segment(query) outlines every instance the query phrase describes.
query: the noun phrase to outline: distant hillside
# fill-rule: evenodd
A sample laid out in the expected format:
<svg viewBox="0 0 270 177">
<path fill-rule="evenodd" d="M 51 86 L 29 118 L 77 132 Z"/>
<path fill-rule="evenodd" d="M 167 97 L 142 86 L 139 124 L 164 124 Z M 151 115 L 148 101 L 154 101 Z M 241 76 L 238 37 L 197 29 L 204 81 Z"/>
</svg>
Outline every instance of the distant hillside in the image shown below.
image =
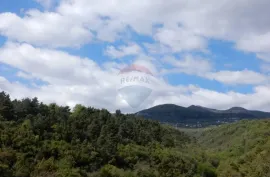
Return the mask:
<svg viewBox="0 0 270 177">
<path fill-rule="evenodd" d="M 219 176 L 226 177 L 230 176 L 241 177 L 243 176 L 248 177 L 269 177 L 270 175 L 270 120 L 252 120 L 248 121 L 244 120 L 236 123 L 228 124 L 213 128 L 209 128 L 204 131 L 199 130 L 196 137 L 197 137 L 198 143 L 201 149 L 207 149 L 208 155 L 215 156 L 216 160 L 214 161 L 219 161 L 219 165 L 217 169 Z"/>
<path fill-rule="evenodd" d="M 167 123 L 176 125 L 180 127 L 203 127 L 211 125 L 216 125 L 233 122 L 244 119 L 257 119 L 270 118 L 270 112 L 266 112 L 249 110 L 239 107 L 233 107 L 227 110 L 220 110 L 214 109 L 198 106 L 193 105 L 188 107 L 184 107 L 172 104 L 166 104 L 162 105 L 159 105 L 136 113 L 137 116 L 140 116 L 145 118 L 159 121 L 163 123 Z"/>
</svg>

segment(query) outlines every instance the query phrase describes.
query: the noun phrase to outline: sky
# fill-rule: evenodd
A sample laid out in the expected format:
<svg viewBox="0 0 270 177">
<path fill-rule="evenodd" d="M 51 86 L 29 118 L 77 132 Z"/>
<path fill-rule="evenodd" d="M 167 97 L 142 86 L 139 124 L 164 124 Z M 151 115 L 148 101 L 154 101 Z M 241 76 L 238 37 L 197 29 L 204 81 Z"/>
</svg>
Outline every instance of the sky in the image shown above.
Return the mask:
<svg viewBox="0 0 270 177">
<path fill-rule="evenodd" d="M 199 105 L 219 109 L 227 109 L 234 106 L 240 106 L 248 109 L 270 111 L 270 19 L 270 0 L 203 0 L 147 0 L 141 1 L 105 0 L 0 0 L 0 91 L 5 91 L 14 99 L 30 98 L 37 97 L 44 103 L 55 103 L 72 107 L 78 104 L 107 109 L 113 112 L 117 109 L 127 112 L 133 112 L 161 104 L 171 103 L 182 106 Z M 159 85 L 153 87 L 151 95 L 145 99 L 139 107 L 133 108 L 119 96 L 118 91 L 119 78 L 117 75 L 121 69 L 134 63 L 144 66 L 150 70 L 159 81 Z"/>
</svg>

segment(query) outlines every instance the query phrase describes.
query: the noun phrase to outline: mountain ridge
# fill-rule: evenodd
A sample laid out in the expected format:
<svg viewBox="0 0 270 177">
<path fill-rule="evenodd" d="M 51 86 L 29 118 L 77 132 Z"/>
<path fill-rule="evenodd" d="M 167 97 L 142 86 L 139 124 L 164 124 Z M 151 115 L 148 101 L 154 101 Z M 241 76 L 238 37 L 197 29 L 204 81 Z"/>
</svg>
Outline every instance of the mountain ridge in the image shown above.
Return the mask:
<svg viewBox="0 0 270 177">
<path fill-rule="evenodd" d="M 161 104 L 163 105 L 158 105 L 135 113 L 135 115 L 143 117 L 148 119 L 155 120 L 164 123 L 174 124 L 181 127 L 203 127 L 212 125 L 216 125 L 233 122 L 244 119 L 255 119 L 270 118 L 270 112 L 267 112 L 255 110 L 249 110 L 245 108 L 241 107 L 232 107 L 228 109 L 224 110 L 220 110 L 201 106 L 197 105 L 193 105 L 186 107 L 181 106 L 173 104 Z"/>
</svg>

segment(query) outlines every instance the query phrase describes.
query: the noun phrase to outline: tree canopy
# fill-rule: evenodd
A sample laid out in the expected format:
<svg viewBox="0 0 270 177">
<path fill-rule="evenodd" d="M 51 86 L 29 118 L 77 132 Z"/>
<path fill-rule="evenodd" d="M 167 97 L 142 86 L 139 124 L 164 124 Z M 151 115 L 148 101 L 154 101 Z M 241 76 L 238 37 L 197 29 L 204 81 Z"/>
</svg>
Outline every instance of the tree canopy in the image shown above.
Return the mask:
<svg viewBox="0 0 270 177">
<path fill-rule="evenodd" d="M 11 100 L 8 94 L 0 91 L 0 173 L 2 177 L 138 177 L 186 177 L 247 176 L 262 177 L 269 176 L 269 148 L 269 137 L 270 123 L 266 121 L 242 122 L 238 124 L 227 125 L 217 128 L 206 130 L 197 130 L 200 132 L 183 132 L 169 126 L 162 125 L 158 122 L 123 114 L 118 110 L 113 114 L 104 109 L 97 109 L 77 104 L 72 110 L 68 107 L 55 104 L 45 105 L 36 98 L 27 98 L 20 100 Z"/>
</svg>

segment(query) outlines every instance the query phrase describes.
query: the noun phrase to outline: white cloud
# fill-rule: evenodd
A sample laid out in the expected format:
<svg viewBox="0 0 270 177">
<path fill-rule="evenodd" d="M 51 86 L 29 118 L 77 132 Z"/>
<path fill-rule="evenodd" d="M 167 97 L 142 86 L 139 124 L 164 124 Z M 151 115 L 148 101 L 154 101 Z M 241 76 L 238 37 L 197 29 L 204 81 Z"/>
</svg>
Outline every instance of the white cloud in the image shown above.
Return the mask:
<svg viewBox="0 0 270 177">
<path fill-rule="evenodd" d="M 96 82 L 95 76 L 99 74 L 102 70 L 92 60 L 85 58 L 81 58 L 76 56 L 72 56 L 64 52 L 54 50 L 35 48 L 29 44 L 7 43 L 4 47 L 0 49 L 0 62 L 4 63 L 19 69 L 26 72 L 31 73 L 35 77 L 39 78 L 43 80 L 51 83 L 80 84 L 84 84 L 85 81 L 90 82 Z"/>
<path fill-rule="evenodd" d="M 196 75 L 206 79 L 215 80 L 224 84 L 237 85 L 245 84 L 248 85 L 257 85 L 266 83 L 269 79 L 268 76 L 265 75 L 258 72 L 253 71 L 245 69 L 246 70 L 234 71 L 226 70 L 216 71 L 212 71 L 213 69 L 211 62 L 209 60 L 198 57 L 190 56 L 192 55 L 188 55 L 181 59 L 177 59 L 174 57 L 168 57 L 164 58 L 164 62 L 174 67 L 170 69 L 163 69 L 163 74 L 178 73 L 183 73 L 191 75 Z M 262 69 L 266 69 L 265 67 Z"/>
<path fill-rule="evenodd" d="M 127 64 L 125 63 L 120 63 L 109 61 L 110 62 L 106 62 L 102 64 L 103 67 L 106 71 L 114 73 L 118 73 L 119 71 L 125 67 L 127 67 Z"/>
<path fill-rule="evenodd" d="M 44 86 L 37 88 L 29 88 L 22 84 L 15 82 L 10 82 L 3 77 L 0 77 L 0 91 L 3 90 L 11 94 L 12 98 L 16 98 L 33 97 L 37 96 L 42 101 L 46 103 L 56 102 L 57 104 L 73 106 L 77 103 L 79 103 L 100 108 L 106 108 L 112 111 L 120 108 L 125 112 L 135 112 L 141 109 L 151 107 L 156 105 L 168 103 L 177 104 L 183 106 L 188 106 L 193 104 L 220 109 L 226 109 L 232 106 L 241 106 L 250 109 L 255 109 L 267 111 L 270 111 L 269 107 L 270 101 L 270 89 L 269 85 L 255 87 L 253 93 L 245 94 L 229 91 L 231 92 L 224 93 L 192 86 L 172 86 L 165 83 L 156 88 L 153 93 L 139 109 L 132 109 L 122 100 L 118 100 L 117 93 L 114 89 L 109 89 L 105 87 L 101 87 L 95 90 L 85 87 L 79 86 L 75 86 L 70 87 L 56 84 Z"/>
<path fill-rule="evenodd" d="M 268 63 L 264 63 L 260 65 L 260 68 L 262 72 L 267 73 L 269 74 L 270 70 L 270 64 Z"/>
<path fill-rule="evenodd" d="M 12 96 L 20 98 L 29 96 L 30 97 L 36 96 L 46 103 L 55 102 L 66 105 L 74 105 L 74 103 L 79 103 L 100 108 L 106 108 L 113 112 L 116 108 L 121 108 L 124 110 L 130 110 L 128 105 L 117 97 L 117 91 L 121 78 L 117 75 L 123 64 L 109 63 L 103 65 L 104 69 L 102 68 L 89 58 L 82 58 L 70 55 L 68 53 L 50 49 L 36 48 L 28 44 L 8 43 L 0 50 L 0 62 L 8 65 L 20 70 L 17 74 L 17 76 L 27 79 L 37 78 L 49 84 L 38 85 L 34 88 L 29 88 L 22 84 L 15 82 L 10 82 L 1 76 L 0 89 L 8 92 L 12 94 Z M 149 68 L 154 66 L 150 62 L 137 60 L 136 63 L 142 63 Z"/>
<path fill-rule="evenodd" d="M 55 0 L 34 0 L 39 3 L 46 9 L 48 9 L 53 6 L 53 4 Z"/>
<path fill-rule="evenodd" d="M 254 93 L 248 94 L 243 94 L 235 92 L 231 92 L 223 93 L 211 90 L 201 88 L 197 86 L 173 86 L 161 80 L 159 86 L 154 88 L 152 95 L 146 101 L 142 106 L 137 109 L 132 109 L 124 102 L 117 97 L 117 90 L 116 86 L 119 78 L 115 77 L 117 68 L 121 68 L 121 64 L 113 63 L 108 63 L 106 68 L 115 68 L 115 70 L 103 70 L 91 60 L 70 55 L 61 51 L 36 48 L 27 44 L 18 44 L 10 43 L 0 50 L 0 61 L 17 68 L 23 71 L 27 71 L 31 75 L 48 82 L 48 85 L 44 85 L 31 88 L 17 82 L 11 82 L 0 76 L 0 89 L 9 92 L 13 98 L 33 97 L 38 96 L 38 98 L 46 103 L 55 102 L 62 105 L 74 106 L 74 104 L 79 103 L 100 108 L 106 108 L 112 111 L 119 108 L 126 112 L 135 112 L 141 109 L 159 104 L 168 103 L 174 103 L 184 106 L 188 106 L 192 104 L 196 104 L 215 108 L 224 109 L 235 105 L 253 109 L 269 110 L 270 99 L 266 96 L 270 94 L 270 86 L 259 86 L 254 88 Z M 150 62 L 153 60 L 142 60 L 138 59 L 136 64 L 141 64 L 153 70 L 158 69 Z M 218 79 L 231 83 L 236 82 L 232 79 L 224 78 L 219 76 Z M 242 74 L 248 76 L 248 78 L 252 78 L 250 71 L 246 71 Z M 246 80 L 246 78 L 240 77 L 236 74 L 238 80 Z M 178 66 L 189 66 L 184 63 Z M 232 73 L 222 73 L 229 76 Z M 256 78 L 253 80 L 260 80 L 260 78 Z"/>
<path fill-rule="evenodd" d="M 182 0 L 172 0 L 168 2 L 164 0 L 152 0 L 128 2 L 124 2 L 120 0 L 111 1 L 105 0 L 96 1 L 90 0 L 64 0 L 59 3 L 54 12 L 42 12 L 35 10 L 28 11 L 25 16 L 20 17 L 12 13 L 4 13 L 0 14 L 1 21 L 0 26 L 0 33 L 5 36 L 17 41 L 22 41 L 37 45 L 46 45 L 56 47 L 79 46 L 89 42 L 93 40 L 92 32 L 96 33 L 96 38 L 103 41 L 113 42 L 121 37 L 122 33 L 130 27 L 140 34 L 145 34 L 153 37 L 158 41 L 165 45 L 169 46 L 174 52 L 189 50 L 201 50 L 205 48 L 207 44 L 207 39 L 218 39 L 227 40 L 235 42 L 240 49 L 258 53 L 268 53 L 268 47 L 270 23 L 268 19 L 270 1 L 266 0 L 249 0 L 245 1 L 241 0 L 223 0 L 219 1 L 211 0 L 207 0 L 204 2 L 197 0 L 186 1 Z M 49 5 L 51 0 L 37 0 Z M 157 25 L 163 26 L 158 30 L 152 30 Z M 258 46 L 254 46 L 259 42 Z"/>
<path fill-rule="evenodd" d="M 141 47 L 137 44 L 133 43 L 129 43 L 128 45 L 118 46 L 120 47 L 108 46 L 106 49 L 105 54 L 111 57 L 112 58 L 116 59 L 117 58 L 121 58 L 127 56 L 132 56 L 140 54 L 142 51 Z"/>
<path fill-rule="evenodd" d="M 200 75 L 200 76 L 212 70 L 212 65 L 210 61 L 206 59 L 204 59 L 200 57 L 195 57 L 190 55 L 186 55 L 183 59 L 177 59 L 174 57 L 168 57 L 164 58 L 164 62 L 169 64 L 173 66 L 175 68 L 171 69 L 162 71 L 165 73 L 163 74 L 167 74 L 175 72 L 183 72 L 181 73 Z"/>
<path fill-rule="evenodd" d="M 172 50 L 172 52 L 193 51 L 191 50 L 202 50 L 206 48 L 207 47 L 207 43 L 205 39 L 200 36 L 196 35 L 195 33 L 190 30 L 178 27 L 176 28 L 169 29 L 165 27 L 164 28 L 158 29 L 154 36 L 155 39 L 161 43 L 165 45 L 170 47 Z"/>
<path fill-rule="evenodd" d="M 270 98 L 270 88 L 268 84 L 264 86 L 258 86 L 254 88 L 253 93 L 249 93 L 245 94 L 240 93 L 231 91 L 224 93 L 212 90 L 191 86 L 184 87 L 174 86 L 173 90 L 169 89 L 171 87 L 166 87 L 166 89 L 163 88 L 159 89 L 163 91 L 161 95 L 157 95 L 148 102 L 152 103 L 146 107 L 150 107 L 156 105 L 170 103 L 180 105 L 182 106 L 199 105 L 211 108 L 222 109 L 227 109 L 234 106 L 238 106 L 243 107 L 248 109 L 270 111 L 269 107 L 270 101 L 269 96 Z"/>
<path fill-rule="evenodd" d="M 32 10 L 23 18 L 22 18 L 12 13 L 4 13 L 0 14 L 0 19 L 4 19 L 0 21 L 0 34 L 7 36 L 11 40 L 23 42 L 44 46 L 60 47 L 64 47 L 71 46 L 78 47 L 82 44 L 88 43 L 92 38 L 92 33 L 88 30 L 80 25 L 76 25 L 76 22 L 70 20 L 57 13 L 51 12 L 43 13 L 37 10 Z"/>
<path fill-rule="evenodd" d="M 244 37 L 237 42 L 237 48 L 245 51 L 257 53 L 257 57 L 264 60 L 265 61 L 270 62 L 270 32 L 268 32 L 264 34 L 250 35 L 246 37 Z"/>
<path fill-rule="evenodd" d="M 257 55 L 257 58 L 263 59 L 261 60 L 265 60 L 264 61 L 269 63 L 270 61 L 270 52 L 260 52 L 258 53 L 257 53 L 256 57 Z"/>
<path fill-rule="evenodd" d="M 34 79 L 34 77 L 32 76 L 30 76 L 32 75 L 25 72 L 19 71 L 18 73 L 17 71 L 17 76 L 28 80 Z"/>
<path fill-rule="evenodd" d="M 267 33 L 260 35 L 254 36 L 256 35 L 249 36 L 242 39 L 238 42 L 237 47 L 243 50 L 244 50 L 252 52 L 261 52 L 270 51 L 270 32 L 267 32 Z"/>
<path fill-rule="evenodd" d="M 148 56 L 143 55 L 139 55 L 141 56 L 138 56 L 134 62 L 133 62 L 134 64 L 143 66 L 147 68 L 154 76 L 159 77 L 159 67 L 158 69 L 154 59 Z"/>
<path fill-rule="evenodd" d="M 266 83 L 269 79 L 268 77 L 264 75 L 253 71 L 247 70 L 244 70 L 240 71 L 221 71 L 209 73 L 208 73 L 204 76 L 209 79 L 216 80 L 223 83 L 228 84 L 233 84 L 231 85 L 240 84 L 253 84 L 257 85 L 258 84 L 262 84 Z"/>
<path fill-rule="evenodd" d="M 159 43 L 145 43 L 143 44 L 149 54 L 171 54 L 172 51 L 170 47 L 164 45 Z"/>
<path fill-rule="evenodd" d="M 117 75 L 108 71 L 104 71 L 95 63 L 89 59 L 73 56 L 61 51 L 36 48 L 27 44 L 19 44 L 9 43 L 0 50 L 0 62 L 7 64 L 22 71 L 16 75 L 28 79 L 34 77 L 45 81 L 49 84 L 31 88 L 19 83 L 12 83 L 7 80 L 2 78 L 0 85 L 1 90 L 7 91 L 14 97 L 22 98 L 27 96 L 32 97 L 36 96 L 46 103 L 55 102 L 62 104 L 80 103 L 101 108 L 105 107 L 110 110 L 119 107 L 123 108 L 126 105 L 121 104 L 115 98 L 117 94 L 116 85 L 118 80 Z"/>
</svg>

